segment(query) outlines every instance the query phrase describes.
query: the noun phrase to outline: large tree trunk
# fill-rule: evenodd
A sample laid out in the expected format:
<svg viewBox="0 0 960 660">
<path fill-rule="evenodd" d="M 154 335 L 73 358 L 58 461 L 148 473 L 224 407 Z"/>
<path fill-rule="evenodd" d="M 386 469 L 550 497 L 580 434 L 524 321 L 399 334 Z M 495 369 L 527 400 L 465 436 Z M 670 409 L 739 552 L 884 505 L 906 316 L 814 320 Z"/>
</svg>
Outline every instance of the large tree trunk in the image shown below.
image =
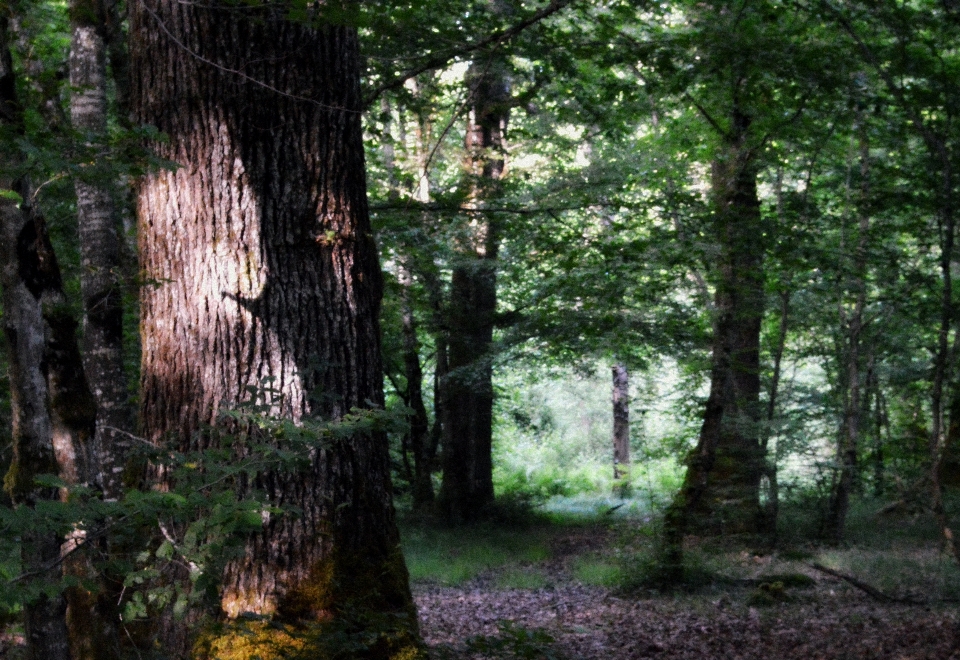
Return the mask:
<svg viewBox="0 0 960 660">
<path fill-rule="evenodd" d="M 500 239 L 496 221 L 492 215 L 479 212 L 472 215 L 460 238 L 459 252 L 453 269 L 447 320 L 447 347 L 448 371 L 445 378 L 443 401 L 443 439 L 442 456 L 443 478 L 438 500 L 441 515 L 454 523 L 479 518 L 494 499 L 492 476 L 492 420 L 493 398 L 491 349 L 497 301 L 496 288 L 496 262 Z M 505 142 L 510 103 L 510 86 L 505 64 L 496 58 L 490 61 L 474 63 L 466 76 L 472 100 L 466 136 L 466 185 L 471 186 L 473 204 L 480 212 L 484 201 L 495 195 L 505 170 Z"/>
<path fill-rule="evenodd" d="M 383 400 L 378 322 L 381 276 L 367 211 L 360 115 L 359 60 L 356 29 L 342 26 L 313 27 L 285 20 L 280 8 L 239 6 L 228 2 L 183 3 L 176 0 L 148 0 L 131 6 L 132 101 L 138 122 L 157 126 L 170 140 L 154 144 L 158 155 L 180 164 L 179 170 L 154 172 L 142 180 L 138 196 L 141 267 L 149 284 L 142 289 L 142 420 L 144 436 L 156 444 L 171 438 L 181 449 L 201 448 L 212 442 L 201 427 L 217 423 L 222 406 L 235 407 L 251 399 L 248 388 L 271 387 L 261 393 L 275 415 L 298 421 L 313 416 L 335 420 L 355 407 L 380 406 Z M 293 640 L 280 627 L 258 624 L 209 638 L 200 655 L 227 658 L 241 651 L 273 659 L 299 645 L 301 654 L 323 654 L 324 635 L 306 634 L 339 623 L 378 634 L 372 647 L 353 656 L 387 657 L 416 648 L 417 626 L 392 506 L 386 438 L 380 432 L 333 443 L 313 453 L 307 470 L 264 474 L 255 484 L 275 505 L 299 507 L 300 515 L 273 515 L 248 542 L 245 555 L 227 567 L 222 590 L 221 609 L 228 618 L 270 617 L 299 631 Z"/>
<path fill-rule="evenodd" d="M 673 525 L 680 522 L 681 528 L 722 534 L 759 532 L 764 522 L 759 500 L 760 482 L 764 469 L 764 457 L 761 452 L 758 423 L 761 418 L 759 364 L 760 332 L 764 306 L 763 252 L 756 242 L 762 231 L 755 166 L 746 143 L 750 119 L 738 111 L 733 111 L 731 134 L 727 136 L 725 150 L 713 163 L 712 190 L 715 208 L 715 229 L 719 250 L 715 299 L 715 318 L 710 391 L 698 445 L 691 454 L 684 484 L 674 503 Z"/>
<path fill-rule="evenodd" d="M 622 497 L 628 494 L 630 487 L 630 437 L 629 414 L 629 375 L 625 364 L 619 363 L 612 367 L 613 443 L 614 478 L 617 482 L 616 491 Z"/>
</svg>

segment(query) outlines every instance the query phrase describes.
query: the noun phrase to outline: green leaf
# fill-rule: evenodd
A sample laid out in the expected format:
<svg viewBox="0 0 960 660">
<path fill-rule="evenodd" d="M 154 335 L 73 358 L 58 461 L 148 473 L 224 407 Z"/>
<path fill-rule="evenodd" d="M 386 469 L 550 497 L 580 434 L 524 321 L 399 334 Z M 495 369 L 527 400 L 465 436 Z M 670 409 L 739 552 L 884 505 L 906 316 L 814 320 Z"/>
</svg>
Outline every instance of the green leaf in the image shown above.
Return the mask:
<svg viewBox="0 0 960 660">
<path fill-rule="evenodd" d="M 16 192 L 12 190 L 6 189 L 0 189 L 0 198 L 13 201 L 19 205 L 23 203 L 23 199 L 21 195 Z"/>
</svg>

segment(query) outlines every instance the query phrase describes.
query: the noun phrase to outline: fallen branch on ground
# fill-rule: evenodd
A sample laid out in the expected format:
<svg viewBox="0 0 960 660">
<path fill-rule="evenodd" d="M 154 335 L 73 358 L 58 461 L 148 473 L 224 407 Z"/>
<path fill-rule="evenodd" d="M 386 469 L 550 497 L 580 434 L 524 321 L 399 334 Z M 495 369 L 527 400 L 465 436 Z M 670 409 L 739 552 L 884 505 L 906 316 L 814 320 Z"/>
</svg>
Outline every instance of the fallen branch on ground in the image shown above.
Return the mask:
<svg viewBox="0 0 960 660">
<path fill-rule="evenodd" d="M 844 581 L 867 594 L 877 601 L 889 603 L 896 603 L 914 605 L 926 605 L 934 603 L 956 602 L 956 599 L 941 599 L 934 601 L 911 598 L 903 598 L 890 595 L 863 582 L 854 577 L 829 568 L 817 563 L 812 563 L 808 565 L 816 570 Z"/>
</svg>

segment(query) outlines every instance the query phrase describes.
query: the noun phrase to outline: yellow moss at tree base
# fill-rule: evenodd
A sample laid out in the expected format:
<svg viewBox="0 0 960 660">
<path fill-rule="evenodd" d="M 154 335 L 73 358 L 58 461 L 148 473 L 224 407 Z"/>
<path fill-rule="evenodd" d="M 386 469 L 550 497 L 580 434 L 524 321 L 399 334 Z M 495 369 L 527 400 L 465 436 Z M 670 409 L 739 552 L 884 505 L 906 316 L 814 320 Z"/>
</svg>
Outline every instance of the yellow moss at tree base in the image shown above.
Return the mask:
<svg viewBox="0 0 960 660">
<path fill-rule="evenodd" d="M 420 640 L 416 612 L 409 589 L 405 563 L 398 545 L 382 554 L 372 554 L 334 552 L 312 567 L 308 577 L 281 598 L 275 613 L 267 616 L 238 612 L 239 617 L 210 626 L 198 637 L 193 654 L 194 660 L 348 660 L 417 660 L 427 658 Z"/>
<path fill-rule="evenodd" d="M 272 621 L 235 621 L 213 627 L 198 638 L 192 657 L 196 660 L 342 660 L 360 658 L 374 660 L 427 660 L 425 650 L 410 632 L 402 631 L 348 631 L 341 625 L 333 622 L 299 626 L 287 625 Z"/>
</svg>

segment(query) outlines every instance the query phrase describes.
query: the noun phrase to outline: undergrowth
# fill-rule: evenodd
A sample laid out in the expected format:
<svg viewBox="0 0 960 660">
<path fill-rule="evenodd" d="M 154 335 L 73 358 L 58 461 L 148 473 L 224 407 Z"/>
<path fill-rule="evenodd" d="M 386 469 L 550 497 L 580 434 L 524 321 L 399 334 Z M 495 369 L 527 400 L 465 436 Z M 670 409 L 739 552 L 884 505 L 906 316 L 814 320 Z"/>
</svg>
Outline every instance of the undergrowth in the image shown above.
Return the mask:
<svg viewBox="0 0 960 660">
<path fill-rule="evenodd" d="M 430 582 L 446 586 L 460 585 L 491 569 L 511 569 L 516 577 L 515 582 L 536 583 L 533 575 L 523 576 L 521 565 L 543 561 L 549 557 L 548 543 L 549 528 L 543 525 L 519 527 L 503 527 L 490 523 L 453 528 L 438 527 L 425 524 L 414 524 L 401 520 L 402 546 L 411 580 Z"/>
</svg>

